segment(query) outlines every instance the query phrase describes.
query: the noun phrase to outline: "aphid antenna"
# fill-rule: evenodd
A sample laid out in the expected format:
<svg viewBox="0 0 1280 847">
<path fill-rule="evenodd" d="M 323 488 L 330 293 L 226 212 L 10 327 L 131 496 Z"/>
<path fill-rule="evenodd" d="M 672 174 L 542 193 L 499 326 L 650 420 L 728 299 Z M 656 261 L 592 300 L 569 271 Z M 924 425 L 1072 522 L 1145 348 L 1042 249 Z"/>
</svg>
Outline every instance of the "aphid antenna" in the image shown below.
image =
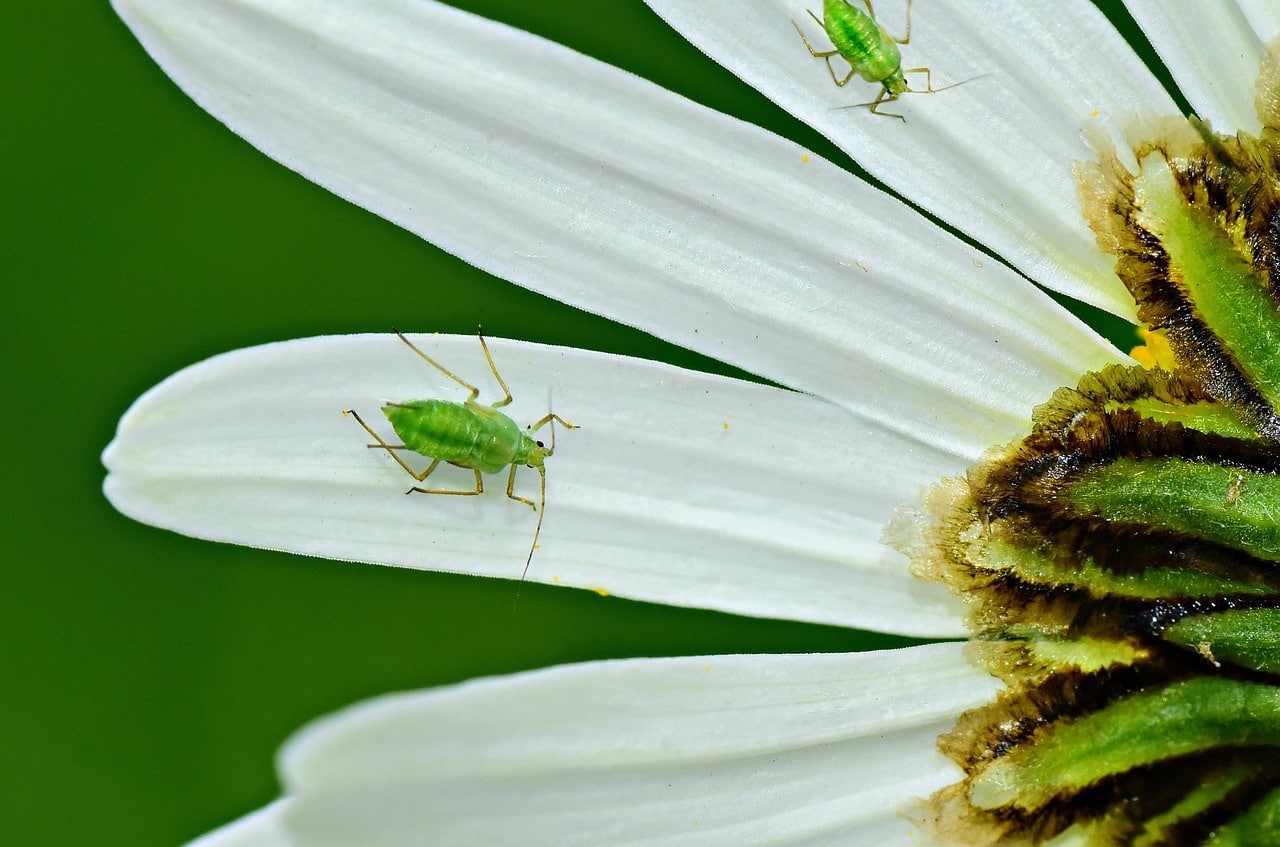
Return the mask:
<svg viewBox="0 0 1280 847">
<path fill-rule="evenodd" d="M 536 549 L 545 509 L 545 467 L 539 464 L 536 468 L 540 477 L 540 501 L 538 511 L 538 518 L 533 539 L 519 583 L 525 582 L 533 554 Z M 552 414 L 549 419 L 550 433 L 550 444 L 547 450 L 547 456 L 553 455 L 555 447 L 555 429 L 556 417 Z M 551 389 L 548 387 L 548 413 L 553 413 L 551 405 Z M 517 588 L 517 599 L 519 590 Z"/>
<path fill-rule="evenodd" d="M 514 613 L 523 584 L 526 579 L 533 555 L 537 547 L 545 509 L 545 500 L 546 478 L 544 466 L 538 464 L 537 469 L 540 479 L 540 498 L 538 510 L 538 517 L 533 538 L 513 601 L 512 612 Z M 554 447 L 554 421 L 552 421 L 552 438 Z"/>
<path fill-rule="evenodd" d="M 993 75 L 993 72 L 985 72 L 960 81 L 937 87 L 932 87 L 931 81 L 927 81 L 927 87 L 923 89 L 907 89 L 898 93 L 891 98 L 882 96 L 875 100 L 857 104 L 852 104 L 832 107 L 833 110 L 839 110 L 872 107 L 895 101 L 908 94 L 925 94 L 941 92 L 950 89 Z M 906 118 L 902 115 L 880 112 L 872 112 L 878 115 L 890 117 L 897 117 L 905 122 Z M 928 68 L 915 68 L 904 71 L 904 73 L 928 72 Z"/>
<path fill-rule="evenodd" d="M 528 572 L 534 552 L 537 548 L 545 510 L 546 481 L 545 466 L 539 464 L 536 468 L 540 478 L 540 500 L 538 510 L 538 516 L 533 539 L 522 573 L 513 602 L 513 612 L 518 601 L 520 590 L 527 577 Z M 548 387 L 547 401 L 548 413 L 547 421 L 550 427 L 550 442 L 547 448 L 547 457 L 554 454 L 556 437 L 555 424 L 559 419 L 554 413 L 552 402 L 552 389 Z"/>
</svg>

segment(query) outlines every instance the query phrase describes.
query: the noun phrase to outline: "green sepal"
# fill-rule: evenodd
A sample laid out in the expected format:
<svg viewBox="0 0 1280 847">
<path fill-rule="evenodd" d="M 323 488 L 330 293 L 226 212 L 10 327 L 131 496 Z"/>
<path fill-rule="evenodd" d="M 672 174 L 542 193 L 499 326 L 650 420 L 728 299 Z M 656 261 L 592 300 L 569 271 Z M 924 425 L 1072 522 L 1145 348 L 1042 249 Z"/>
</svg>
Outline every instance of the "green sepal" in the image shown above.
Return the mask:
<svg viewBox="0 0 1280 847">
<path fill-rule="evenodd" d="M 1268 561 L 1280 560 L 1280 476 L 1226 465 L 1173 458 L 1136 459 L 1124 458 L 1089 469 L 1065 485 L 1060 497 L 1074 509 L 1107 522 L 1120 522 L 1208 540 Z"/>
<path fill-rule="evenodd" d="M 1134 366 L 1111 365 L 1101 371 L 1085 374 L 1074 388 L 1059 388 L 1049 401 L 1037 407 L 1033 413 L 1033 425 L 1037 431 L 1064 438 L 1079 422 L 1081 417 L 1096 413 L 1112 414 L 1123 409 L 1130 409 L 1139 416 L 1165 424 L 1176 423 L 1199 431 L 1240 439 L 1257 439 L 1258 433 L 1231 408 L 1218 402 L 1189 374 Z"/>
<path fill-rule="evenodd" d="M 1233 820 L 1215 830 L 1207 843 L 1215 847 L 1276 847 L 1280 842 L 1280 788 L 1269 793 Z"/>
<path fill-rule="evenodd" d="M 1187 821 L 1211 809 L 1217 804 L 1228 798 L 1231 793 L 1258 776 L 1260 768 L 1255 762 L 1227 768 L 1222 771 L 1205 773 L 1205 779 L 1168 809 L 1146 821 L 1134 838 L 1132 847 L 1168 847 L 1173 832 Z"/>
<path fill-rule="evenodd" d="M 1101 567 L 1091 555 L 1070 558 L 1049 556 L 1045 550 L 1001 540 L 975 542 L 969 549 L 971 560 L 981 563 L 980 567 L 1014 574 L 1029 583 L 1048 590 L 1070 589 L 1098 599 L 1111 596 L 1120 596 L 1146 600 L 1214 597 L 1225 594 L 1268 595 L 1275 592 L 1266 585 L 1225 578 L 1189 567 L 1172 566 L 1120 572 Z"/>
<path fill-rule="evenodd" d="M 1208 401 L 1185 405 L 1175 405 L 1152 398 L 1142 398 L 1126 403 L 1109 403 L 1106 408 L 1109 413 L 1121 408 L 1131 408 L 1140 415 L 1164 424 L 1177 423 L 1195 430 L 1240 439 L 1257 438 L 1257 433 L 1232 410 L 1224 405 Z"/>
<path fill-rule="evenodd" d="M 1110 775 L 1223 746 L 1246 745 L 1280 747 L 1280 689 L 1267 685 L 1216 677 L 1197 677 L 1137 693 L 1075 720 L 1054 724 L 1033 742 L 1016 747 L 974 776 L 969 788 L 969 800 L 979 809 L 1013 808 L 1034 811 L 1061 794 L 1073 794 Z"/>
<path fill-rule="evenodd" d="M 1230 663 L 1240 667 L 1272 674 L 1280 674 L 1280 639 L 1276 638 L 1280 630 L 1280 609 L 1259 608 L 1255 609 L 1238 609 L 1186 617 L 1165 628 L 1162 634 L 1166 640 L 1196 650 L 1214 663 Z"/>
</svg>

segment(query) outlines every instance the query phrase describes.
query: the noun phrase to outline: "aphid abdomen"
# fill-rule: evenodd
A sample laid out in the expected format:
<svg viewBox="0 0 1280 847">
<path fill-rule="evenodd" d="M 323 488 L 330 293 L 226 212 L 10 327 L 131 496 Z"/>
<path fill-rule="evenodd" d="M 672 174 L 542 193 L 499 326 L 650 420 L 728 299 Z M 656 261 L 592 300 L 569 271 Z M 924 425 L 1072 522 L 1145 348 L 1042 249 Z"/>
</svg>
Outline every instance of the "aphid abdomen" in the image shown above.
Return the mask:
<svg viewBox="0 0 1280 847">
<path fill-rule="evenodd" d="M 894 39 L 870 16 L 843 0 L 825 0 L 824 5 L 824 27 L 832 44 L 864 80 L 875 83 L 883 83 L 899 73 L 901 65 L 900 51 Z"/>
<path fill-rule="evenodd" d="M 441 400 L 420 400 L 383 406 L 383 412 L 406 447 L 422 455 L 463 467 L 477 469 L 484 473 L 495 473 L 510 465 L 520 432 L 505 416 L 486 415 L 486 407 L 472 406 Z"/>
<path fill-rule="evenodd" d="M 496 473 L 514 464 L 521 464 L 520 449 L 526 436 L 514 421 L 501 412 L 480 404 L 469 404 L 466 408 L 477 419 L 478 437 L 473 445 L 470 465 L 463 465 L 476 468 L 485 473 Z"/>
</svg>

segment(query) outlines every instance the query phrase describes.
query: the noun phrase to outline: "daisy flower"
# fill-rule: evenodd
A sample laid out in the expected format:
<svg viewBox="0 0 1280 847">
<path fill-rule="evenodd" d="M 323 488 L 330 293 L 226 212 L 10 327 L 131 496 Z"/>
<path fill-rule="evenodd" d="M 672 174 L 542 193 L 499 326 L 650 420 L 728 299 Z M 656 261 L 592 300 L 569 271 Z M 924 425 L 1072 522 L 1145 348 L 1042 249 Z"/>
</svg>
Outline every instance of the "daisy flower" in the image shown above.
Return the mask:
<svg viewBox="0 0 1280 847">
<path fill-rule="evenodd" d="M 282 799 L 201 839 L 201 845 L 612 844 L 1188 843 L 1269 832 L 1275 734 L 1274 596 L 1271 480 L 1280 468 L 1269 353 L 1280 339 L 1249 280 L 1280 273 L 1273 201 L 1277 74 L 1263 57 L 1280 24 L 1273 2 L 1129 5 L 1204 124 L 1155 123 L 1179 109 L 1099 12 L 1080 0 L 1041 10 L 975 0 L 930 0 L 915 9 L 910 52 L 959 88 L 894 101 L 905 122 L 845 107 L 875 98 L 875 86 L 837 88 L 794 31 L 819 44 L 824 33 L 799 2 L 649 2 L 656 12 L 707 54 L 828 137 L 878 180 L 969 239 L 949 234 L 911 207 L 792 142 L 698 105 L 561 46 L 427 0 L 114 0 L 144 47 L 188 95 L 259 149 L 314 181 L 496 275 L 744 369 L 757 384 L 614 356 L 491 339 L 492 356 L 516 399 L 502 410 L 523 425 L 553 410 L 576 422 L 547 461 L 545 521 L 527 578 L 659 602 L 940 638 L 975 634 L 976 641 L 852 655 L 747 655 L 587 663 L 373 700 L 307 727 L 281 753 Z M 534 516 L 504 498 L 403 497 L 404 471 L 342 412 L 419 398 L 466 395 L 389 335 L 302 339 L 222 355 L 172 376 L 133 405 L 107 453 L 106 496 L 128 516 L 189 535 L 340 559 L 519 578 Z M 1031 283 L 1151 327 L 1144 371 Z M 501 397 L 474 338 L 409 336 L 468 382 Z"/>
</svg>

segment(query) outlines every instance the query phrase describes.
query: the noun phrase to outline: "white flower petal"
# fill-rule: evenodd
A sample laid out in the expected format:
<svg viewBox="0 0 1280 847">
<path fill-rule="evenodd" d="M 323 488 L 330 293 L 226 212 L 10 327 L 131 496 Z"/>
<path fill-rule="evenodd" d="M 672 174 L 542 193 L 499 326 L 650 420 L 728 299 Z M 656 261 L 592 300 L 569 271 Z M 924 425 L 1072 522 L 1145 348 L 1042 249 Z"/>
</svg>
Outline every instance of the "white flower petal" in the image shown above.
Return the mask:
<svg viewBox="0 0 1280 847">
<path fill-rule="evenodd" d="M 915 844 L 911 825 L 898 814 L 913 801 L 959 778 L 959 769 L 936 750 L 936 737 L 963 711 L 990 699 L 998 683 L 963 660 L 959 643 L 850 655 L 734 656 L 618 661 L 562 667 L 439 690 L 383 697 L 322 720 L 292 740 L 281 755 L 282 778 L 293 803 L 284 818 L 298 845 L 323 847 L 342 845 L 645 844 Z"/>
<path fill-rule="evenodd" d="M 1175 105 L 1103 16 L 1088 2 L 1058 2 L 1048 7 L 988 0 L 932 0 L 914 7 L 910 45 L 903 47 L 905 66 L 928 64 L 936 86 L 987 74 L 949 92 L 903 98 L 884 110 L 905 115 L 906 123 L 847 106 L 873 100 L 880 87 L 855 77 L 844 89 L 834 85 L 823 61 L 810 56 L 791 22 L 799 24 L 816 50 L 832 49 L 821 28 L 807 15 L 811 0 L 703 0 L 697 3 L 648 0 L 663 17 L 710 56 L 829 137 L 875 177 L 997 252 L 1041 284 L 1130 319 L 1135 305 L 1113 272 L 1114 259 L 1100 252 L 1079 211 L 1072 161 L 1095 158 L 1084 133 L 1105 133 L 1120 141 L 1125 123 L 1133 114 L 1176 114 Z M 882 3 L 876 7 L 882 23 L 898 35 L 904 29 L 901 6 Z M 848 68 L 832 60 L 841 76 Z"/>
<path fill-rule="evenodd" d="M 1220 0 L 1210 3 L 1170 3 L 1157 0 L 1129 0 L 1128 7 L 1198 115 L 1210 120 L 1217 131 L 1230 132 L 1241 130 L 1256 133 L 1260 126 L 1254 107 L 1254 87 L 1265 44 L 1280 34 L 1280 9 L 1273 0 L 1250 0 L 1243 2 Z"/>
<path fill-rule="evenodd" d="M 1271 0 L 1236 0 L 1237 4 L 1251 24 L 1254 30 L 1266 45 L 1280 36 L 1280 7 Z"/>
<path fill-rule="evenodd" d="M 542 417 L 549 405 L 582 428 L 557 432 L 557 453 L 547 461 L 546 521 L 527 578 L 666 603 L 923 635 L 962 635 L 960 604 L 938 587 L 913 581 L 902 556 L 878 543 L 879 534 L 895 505 L 916 500 L 919 487 L 964 469 L 964 461 L 901 437 L 810 396 L 634 359 L 495 339 L 489 341 L 497 365 L 517 399 L 503 410 L 522 425 Z M 308 339 L 259 347 L 219 356 L 181 372 L 136 401 L 103 458 L 111 472 L 104 489 L 117 509 L 140 520 L 199 537 L 334 558 L 518 578 L 530 548 L 537 516 L 505 497 L 503 475 L 490 477 L 484 497 L 403 496 L 414 481 L 382 451 L 366 450 L 367 435 L 340 411 L 352 407 L 395 444 L 395 436 L 378 411 L 383 400 L 462 399 L 467 395 L 388 334 Z M 481 388 L 483 401 L 499 397 L 475 337 L 418 336 L 429 353 Z M 439 487 L 470 488 L 475 481 L 470 471 L 447 467 L 430 478 Z M 538 500 L 537 474 L 524 468 L 517 475 L 517 493 Z"/>
<path fill-rule="evenodd" d="M 209 833 L 189 843 L 186 847 L 299 847 L 284 829 L 282 814 L 289 804 L 288 800 L 279 800 L 259 810 Z"/>
<path fill-rule="evenodd" d="M 656 334 L 783 384 L 834 400 L 922 440 L 967 457 L 1023 431 L 1031 406 L 1084 371 L 1114 360 L 1115 352 L 1016 275 L 929 224 L 906 207 L 788 141 L 698 106 L 633 76 L 553 44 L 440 5 L 412 0 L 377 0 L 356 4 L 316 0 L 118 0 L 115 5 L 157 60 L 198 102 L 260 148 L 303 174 L 495 274 Z M 1021 221 L 1027 210 L 1011 204 L 1008 219 Z"/>
</svg>

